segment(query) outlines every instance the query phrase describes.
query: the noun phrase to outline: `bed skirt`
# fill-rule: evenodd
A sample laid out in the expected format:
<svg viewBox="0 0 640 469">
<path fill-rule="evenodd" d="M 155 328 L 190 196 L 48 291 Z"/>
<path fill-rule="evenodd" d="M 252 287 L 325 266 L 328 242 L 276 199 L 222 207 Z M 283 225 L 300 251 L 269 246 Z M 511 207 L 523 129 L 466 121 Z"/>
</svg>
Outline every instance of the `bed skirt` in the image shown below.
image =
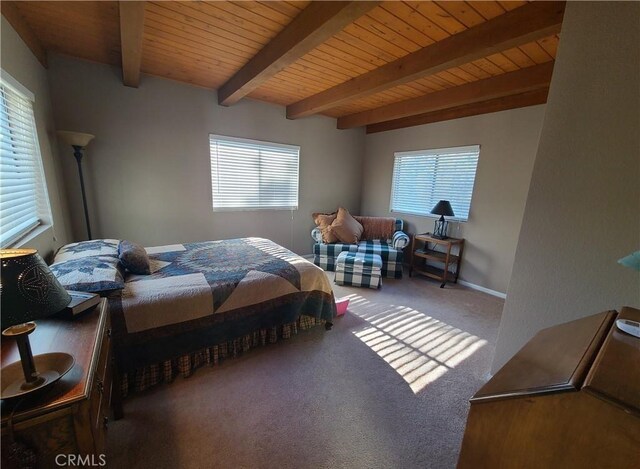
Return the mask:
<svg viewBox="0 0 640 469">
<path fill-rule="evenodd" d="M 122 373 L 120 382 L 122 397 L 135 392 L 140 392 L 162 383 L 170 383 L 179 375 L 186 378 L 192 375 L 195 370 L 205 365 L 215 366 L 221 363 L 224 359 L 234 357 L 253 348 L 277 342 L 278 339 L 287 339 L 297 334 L 299 330 L 305 330 L 318 325 L 323 325 L 325 321 L 308 316 L 302 315 L 295 322 L 258 330 L 244 336 L 215 345 L 190 353 L 141 368 L 129 373 Z"/>
</svg>

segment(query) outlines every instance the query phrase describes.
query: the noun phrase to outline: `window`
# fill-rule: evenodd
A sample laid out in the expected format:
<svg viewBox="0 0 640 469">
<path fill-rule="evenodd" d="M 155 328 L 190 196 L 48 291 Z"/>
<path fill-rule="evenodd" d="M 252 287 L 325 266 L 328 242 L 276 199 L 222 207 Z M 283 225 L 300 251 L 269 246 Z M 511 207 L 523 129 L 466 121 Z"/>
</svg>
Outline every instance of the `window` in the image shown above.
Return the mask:
<svg viewBox="0 0 640 469">
<path fill-rule="evenodd" d="M 301 147 L 295 146 L 214 135 L 210 135 L 210 147 L 213 211 L 242 209 L 246 210 L 263 209 L 298 209 L 299 152 Z"/>
<path fill-rule="evenodd" d="M 395 153 L 390 211 L 418 215 L 428 215 L 439 200 L 450 200 L 456 219 L 463 221 L 468 219 L 480 147 L 475 145 L 471 146 Z"/>
<path fill-rule="evenodd" d="M 13 244 L 22 237 L 40 225 L 49 222 L 51 217 L 35 125 L 33 103 L 35 96 L 2 70 L 2 80 L 0 80 L 0 246 L 4 248 Z"/>
</svg>

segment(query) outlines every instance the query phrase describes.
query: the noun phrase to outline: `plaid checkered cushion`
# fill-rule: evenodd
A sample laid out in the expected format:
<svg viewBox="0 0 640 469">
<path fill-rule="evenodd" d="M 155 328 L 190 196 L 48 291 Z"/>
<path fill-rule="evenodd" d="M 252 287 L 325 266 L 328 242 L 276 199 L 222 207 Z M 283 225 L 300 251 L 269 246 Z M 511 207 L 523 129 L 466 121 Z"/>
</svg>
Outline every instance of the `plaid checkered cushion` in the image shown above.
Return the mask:
<svg viewBox="0 0 640 469">
<path fill-rule="evenodd" d="M 380 288 L 381 284 L 381 276 L 382 260 L 380 255 L 361 252 L 341 252 L 336 259 L 336 267 L 335 282 L 340 285 L 346 285 L 373 288 Z"/>
<path fill-rule="evenodd" d="M 344 251 L 357 252 L 358 246 L 354 244 L 350 244 L 338 243 L 332 244 L 316 243 L 313 247 L 314 259 L 314 263 L 326 271 L 335 271 L 335 261 L 339 254 Z"/>
<path fill-rule="evenodd" d="M 336 259 L 336 270 L 353 271 L 368 273 L 380 273 L 382 266 L 382 260 L 380 255 L 362 252 L 341 252 Z"/>
<path fill-rule="evenodd" d="M 381 241 L 361 241 L 358 245 L 357 252 L 362 252 L 370 254 L 376 254 L 380 256 L 382 261 L 382 275 L 389 278 L 402 278 L 402 263 L 403 251 L 395 249 L 387 242 Z"/>
<path fill-rule="evenodd" d="M 381 287 L 381 275 L 372 275 L 354 272 L 351 272 L 336 270 L 334 282 L 339 285 L 346 286 L 366 287 L 368 288 L 377 289 Z"/>
<path fill-rule="evenodd" d="M 313 248 L 314 256 L 314 263 L 327 271 L 335 271 L 336 259 L 341 252 L 360 252 L 379 255 L 382 260 L 382 266 L 381 273 L 383 277 L 392 278 L 402 278 L 402 271 L 403 250 L 395 249 L 388 243 L 383 241 L 361 241 L 358 245 L 338 243 L 332 244 L 315 244 Z"/>
</svg>

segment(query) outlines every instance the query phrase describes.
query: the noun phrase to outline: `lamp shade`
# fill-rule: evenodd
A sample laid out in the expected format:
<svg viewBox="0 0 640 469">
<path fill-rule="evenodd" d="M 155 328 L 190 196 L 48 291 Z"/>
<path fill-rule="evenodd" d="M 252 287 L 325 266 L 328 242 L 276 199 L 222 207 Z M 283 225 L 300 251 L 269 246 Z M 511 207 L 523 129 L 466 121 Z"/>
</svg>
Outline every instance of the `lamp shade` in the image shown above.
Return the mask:
<svg viewBox="0 0 640 469">
<path fill-rule="evenodd" d="M 431 214 L 446 216 L 454 216 L 454 212 L 449 201 L 445 200 L 440 200 L 436 205 L 431 211 Z"/>
<path fill-rule="evenodd" d="M 56 131 L 61 140 L 69 145 L 83 147 L 87 146 L 94 137 L 94 135 L 86 133 L 75 132 L 71 131 Z"/>
<path fill-rule="evenodd" d="M 1 325 L 2 329 L 49 316 L 61 311 L 70 303 L 71 297 L 53 274 L 35 249 L 17 249 L 13 250 L 0 250 L 0 287 L 1 309 Z"/>
</svg>

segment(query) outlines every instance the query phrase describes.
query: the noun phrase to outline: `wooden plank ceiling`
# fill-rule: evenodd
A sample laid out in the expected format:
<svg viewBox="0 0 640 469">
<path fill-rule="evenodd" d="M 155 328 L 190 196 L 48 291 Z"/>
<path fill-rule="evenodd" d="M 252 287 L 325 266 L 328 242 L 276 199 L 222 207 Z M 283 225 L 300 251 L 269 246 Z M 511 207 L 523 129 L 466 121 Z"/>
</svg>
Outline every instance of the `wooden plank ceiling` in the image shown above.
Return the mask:
<svg viewBox="0 0 640 469">
<path fill-rule="evenodd" d="M 120 2 L 96 1 L 65 2 L 1 1 L 2 13 L 46 66 L 44 50 L 123 67 L 123 83 L 130 86 L 144 86 L 144 73 L 217 90 L 222 105 L 231 105 L 246 96 L 287 107 L 287 118 L 298 118 L 318 113 L 337 118 L 339 128 L 366 126 L 369 133 L 545 102 L 559 39 L 564 2 L 466 1 L 311 2 L 307 1 Z"/>
</svg>

